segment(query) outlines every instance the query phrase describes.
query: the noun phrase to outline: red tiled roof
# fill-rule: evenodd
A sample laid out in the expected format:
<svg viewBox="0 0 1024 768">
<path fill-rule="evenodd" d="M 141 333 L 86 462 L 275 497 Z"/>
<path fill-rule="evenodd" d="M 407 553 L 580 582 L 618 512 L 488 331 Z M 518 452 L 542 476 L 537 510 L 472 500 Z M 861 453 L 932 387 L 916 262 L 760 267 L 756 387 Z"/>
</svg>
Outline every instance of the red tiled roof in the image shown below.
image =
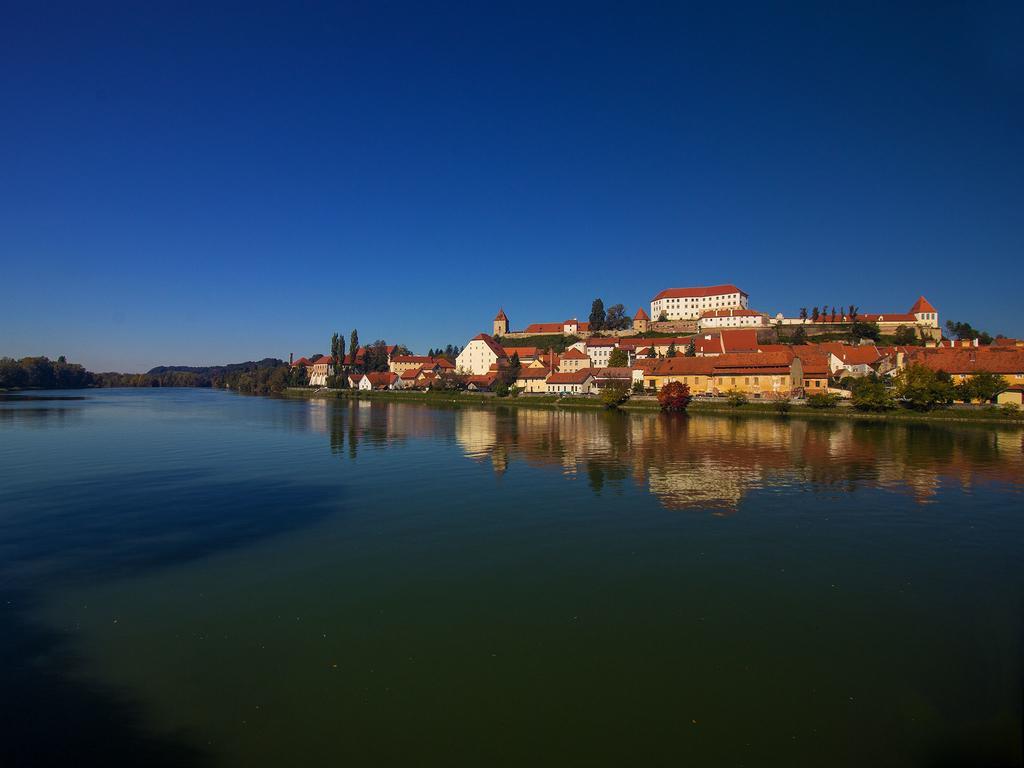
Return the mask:
<svg viewBox="0 0 1024 768">
<path fill-rule="evenodd" d="M 401 375 L 402 380 L 416 380 L 423 369 L 423 365 L 418 367 L 406 369 Z"/>
<path fill-rule="evenodd" d="M 725 354 L 712 359 L 716 369 L 716 373 L 720 371 L 726 372 L 734 368 L 749 369 L 769 367 L 784 367 L 788 369 L 793 357 L 789 352 L 778 352 Z"/>
<path fill-rule="evenodd" d="M 638 310 L 634 316 L 634 320 L 650 320 L 649 316 L 641 306 Z"/>
<path fill-rule="evenodd" d="M 563 323 L 535 323 L 527 326 L 524 332 L 528 334 L 561 334 L 563 331 Z"/>
<path fill-rule="evenodd" d="M 584 344 L 588 347 L 603 347 L 610 346 L 614 347 L 618 345 L 619 341 L 613 338 L 602 338 L 588 338 Z"/>
<path fill-rule="evenodd" d="M 752 352 L 758 350 L 757 333 L 756 329 L 731 329 L 721 331 L 722 346 L 726 352 L 734 352 L 747 351 Z"/>
<path fill-rule="evenodd" d="M 910 310 L 910 314 L 921 313 L 937 313 L 935 307 L 929 303 L 923 295 L 919 297 Z"/>
<path fill-rule="evenodd" d="M 576 348 L 572 348 L 561 354 L 561 360 L 582 360 L 589 359 L 588 355 Z"/>
<path fill-rule="evenodd" d="M 489 335 L 481 332 L 470 341 L 480 340 L 483 341 L 488 348 L 500 359 L 506 359 L 507 356 L 503 348 Z"/>
<path fill-rule="evenodd" d="M 309 360 L 305 357 L 301 357 L 292 364 L 292 367 L 306 366 L 311 364 Z"/>
<path fill-rule="evenodd" d="M 372 372 L 365 375 L 373 387 L 383 386 L 387 386 L 392 384 L 399 379 L 398 375 L 390 372 Z"/>
<path fill-rule="evenodd" d="M 703 297 L 732 294 L 738 293 L 744 296 L 748 295 L 732 284 L 723 284 L 714 286 L 683 288 L 674 288 L 666 289 L 657 294 L 652 301 L 655 301 L 666 298 L 674 298 Z"/>
<path fill-rule="evenodd" d="M 559 372 L 553 373 L 547 378 L 547 383 L 552 384 L 582 384 L 589 378 L 593 376 L 593 370 L 589 368 L 585 368 L 575 372 Z"/>
<path fill-rule="evenodd" d="M 553 334 L 563 334 L 565 324 L 576 324 L 579 331 L 589 331 L 589 322 L 579 322 L 575 320 L 567 320 L 561 323 L 536 323 L 528 325 L 523 333 L 540 335 Z"/>
<path fill-rule="evenodd" d="M 517 379 L 528 380 L 541 379 L 545 379 L 550 372 L 550 368 L 542 367 L 536 368 L 521 368 L 517 375 Z"/>
<path fill-rule="evenodd" d="M 528 357 L 532 358 L 537 356 L 538 348 L 534 346 L 515 347 L 505 345 L 503 348 L 507 356 L 511 358 L 513 354 L 518 354 L 520 358 Z"/>
<path fill-rule="evenodd" d="M 503 320 L 507 322 L 508 319 L 502 307 L 497 314 L 494 319 L 496 321 Z"/>
<path fill-rule="evenodd" d="M 933 370 L 941 370 L 951 374 L 966 374 L 983 371 L 1008 375 L 1024 374 L 1024 351 L 1013 348 L 1000 348 L 996 349 L 986 348 L 956 349 L 943 348 L 939 349 L 920 349 L 908 354 L 907 363 L 920 363 Z"/>
<path fill-rule="evenodd" d="M 905 313 L 869 313 L 865 314 L 858 314 L 856 318 L 857 322 L 871 323 L 886 322 L 904 322 L 912 324 L 916 323 L 917 319 L 913 314 Z M 853 322 L 850 316 L 843 313 L 837 313 L 834 320 L 830 312 L 829 314 L 822 313 L 817 322 L 825 324 L 838 323 L 848 324 Z"/>
<path fill-rule="evenodd" d="M 712 375 L 715 365 L 716 358 L 704 357 L 692 357 L 679 356 L 657 360 L 651 374 L 659 376 L 682 375 Z"/>
<path fill-rule="evenodd" d="M 492 373 L 481 375 L 471 375 L 465 378 L 467 385 L 472 384 L 490 386 L 497 380 L 497 374 Z"/>
<path fill-rule="evenodd" d="M 600 379 L 632 379 L 632 369 L 628 367 L 607 367 L 597 369 L 593 371 L 595 378 Z"/>
<path fill-rule="evenodd" d="M 333 358 L 329 356 L 322 356 L 313 362 L 312 365 L 329 365 L 333 363 Z"/>
</svg>

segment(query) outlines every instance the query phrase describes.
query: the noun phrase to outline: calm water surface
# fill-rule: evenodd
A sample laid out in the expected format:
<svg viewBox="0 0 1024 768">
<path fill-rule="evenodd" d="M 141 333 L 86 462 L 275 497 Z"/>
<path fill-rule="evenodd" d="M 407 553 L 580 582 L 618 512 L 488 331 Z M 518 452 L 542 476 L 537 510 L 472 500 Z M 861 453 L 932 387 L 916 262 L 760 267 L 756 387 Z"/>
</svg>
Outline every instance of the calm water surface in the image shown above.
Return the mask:
<svg viewBox="0 0 1024 768">
<path fill-rule="evenodd" d="M 74 399 L 0 400 L 0 765 L 447 765 L 1020 766 L 1024 669 L 1024 432 L 993 429 L 521 410 L 437 409 L 418 405 L 286 401 L 197 390 L 105 391 Z"/>
</svg>

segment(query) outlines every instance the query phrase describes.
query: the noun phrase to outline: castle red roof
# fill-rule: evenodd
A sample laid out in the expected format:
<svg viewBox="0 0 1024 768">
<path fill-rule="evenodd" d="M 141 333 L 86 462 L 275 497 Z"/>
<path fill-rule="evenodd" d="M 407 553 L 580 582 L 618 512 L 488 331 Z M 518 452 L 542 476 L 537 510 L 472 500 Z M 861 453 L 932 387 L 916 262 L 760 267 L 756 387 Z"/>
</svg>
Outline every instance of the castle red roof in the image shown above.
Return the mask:
<svg viewBox="0 0 1024 768">
<path fill-rule="evenodd" d="M 702 287 L 678 288 L 672 288 L 663 290 L 654 297 L 653 302 L 665 298 L 694 298 L 733 294 L 738 293 L 744 296 L 748 295 L 732 284 L 719 285 Z"/>
<path fill-rule="evenodd" d="M 935 307 L 929 303 L 923 295 L 919 297 L 910 310 L 910 314 L 923 313 L 937 313 Z"/>
<path fill-rule="evenodd" d="M 634 320 L 648 320 L 650 319 L 648 315 L 642 307 L 640 307 L 634 316 Z"/>
<path fill-rule="evenodd" d="M 494 319 L 496 321 L 509 321 L 506 315 L 504 311 L 502 307 Z"/>
</svg>

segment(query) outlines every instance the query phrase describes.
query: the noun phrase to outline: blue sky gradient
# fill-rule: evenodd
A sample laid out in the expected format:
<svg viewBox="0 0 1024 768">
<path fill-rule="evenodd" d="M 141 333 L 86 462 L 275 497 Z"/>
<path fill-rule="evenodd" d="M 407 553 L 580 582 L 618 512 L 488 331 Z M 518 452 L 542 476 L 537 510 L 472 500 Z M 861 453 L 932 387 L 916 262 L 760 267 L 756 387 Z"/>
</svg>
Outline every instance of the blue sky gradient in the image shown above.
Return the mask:
<svg viewBox="0 0 1024 768">
<path fill-rule="evenodd" d="M 862 311 L 905 311 L 923 293 L 942 314 L 996 333 L 1024 336 L 1020 291 L 1024 273 L 1024 4 L 739 4 L 498 4 L 6 3 L 0 28 L 0 271 L 0 355 L 63 354 L 96 370 L 144 370 L 156 364 L 204 364 L 326 351 L 332 330 L 407 344 L 415 350 L 468 340 L 504 306 L 515 326 L 587 315 L 594 296 L 635 309 L 664 287 L 732 282 L 749 292 L 754 309 L 795 313 L 801 306 L 858 304 Z"/>
</svg>

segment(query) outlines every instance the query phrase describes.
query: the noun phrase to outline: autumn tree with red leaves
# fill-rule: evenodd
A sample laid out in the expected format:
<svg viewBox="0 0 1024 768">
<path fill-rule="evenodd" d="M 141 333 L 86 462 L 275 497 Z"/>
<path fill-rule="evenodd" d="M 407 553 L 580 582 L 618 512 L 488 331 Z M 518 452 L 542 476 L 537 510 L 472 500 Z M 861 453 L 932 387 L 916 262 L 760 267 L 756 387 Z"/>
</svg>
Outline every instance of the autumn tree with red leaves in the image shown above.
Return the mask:
<svg viewBox="0 0 1024 768">
<path fill-rule="evenodd" d="M 671 382 L 664 385 L 659 392 L 657 397 L 662 410 L 669 412 L 684 412 L 692 399 L 688 385 L 678 382 Z"/>
</svg>

